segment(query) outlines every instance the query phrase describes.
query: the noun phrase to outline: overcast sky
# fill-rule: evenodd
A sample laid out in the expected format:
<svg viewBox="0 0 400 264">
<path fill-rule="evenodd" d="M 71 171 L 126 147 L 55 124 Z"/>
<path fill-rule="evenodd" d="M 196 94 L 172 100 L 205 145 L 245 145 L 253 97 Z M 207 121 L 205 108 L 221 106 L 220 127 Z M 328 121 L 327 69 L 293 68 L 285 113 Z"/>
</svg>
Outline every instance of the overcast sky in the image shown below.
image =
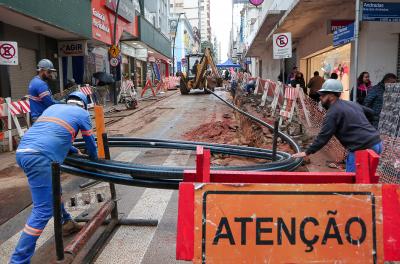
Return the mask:
<svg viewBox="0 0 400 264">
<path fill-rule="evenodd" d="M 217 40 L 221 43 L 221 59 L 223 63 L 227 59 L 227 55 L 229 47 L 229 39 L 231 27 L 232 12 L 231 8 L 232 0 L 211 0 L 210 10 L 211 22 L 210 20 L 213 35 L 217 36 Z"/>
</svg>

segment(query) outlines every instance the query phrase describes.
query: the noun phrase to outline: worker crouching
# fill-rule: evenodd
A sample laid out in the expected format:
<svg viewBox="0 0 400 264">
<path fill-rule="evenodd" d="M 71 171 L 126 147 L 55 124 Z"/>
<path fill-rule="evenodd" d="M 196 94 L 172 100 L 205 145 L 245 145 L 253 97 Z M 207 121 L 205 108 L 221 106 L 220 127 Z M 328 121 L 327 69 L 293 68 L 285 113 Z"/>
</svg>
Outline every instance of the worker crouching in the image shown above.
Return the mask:
<svg viewBox="0 0 400 264">
<path fill-rule="evenodd" d="M 375 127 L 369 122 L 366 115 L 372 110 L 353 102 L 341 100 L 340 96 L 343 91 L 343 87 L 340 81 L 332 79 L 328 79 L 323 85 L 319 92 L 321 104 L 327 111 L 321 130 L 314 141 L 305 152 L 297 153 L 292 156 L 295 158 L 304 157 L 315 153 L 325 146 L 334 135 L 348 152 L 346 163 L 346 172 L 355 172 L 355 151 L 370 149 L 374 150 L 377 154 L 381 154 L 382 150 L 382 144 L 379 133 Z"/>
<path fill-rule="evenodd" d="M 36 242 L 50 219 L 53 215 L 52 206 L 52 171 L 51 166 L 52 162 L 63 163 L 68 153 L 81 154 L 79 150 L 71 145 L 80 130 L 86 145 L 87 151 L 91 159 L 97 159 L 97 149 L 94 137 L 92 134 L 92 128 L 90 116 L 87 110 L 87 98 L 82 92 L 73 92 L 67 99 L 67 104 L 56 104 L 48 107 L 27 132 L 22 139 L 17 150 L 16 157 L 17 163 L 23 170 L 27 177 L 32 196 L 33 206 L 32 212 L 27 221 L 15 250 L 11 258 L 10 263 L 29 263 L 31 258 L 34 253 Z M 66 235 L 79 231 L 82 226 L 72 220 L 71 215 L 67 212 L 62 204 L 63 233 Z"/>
</svg>

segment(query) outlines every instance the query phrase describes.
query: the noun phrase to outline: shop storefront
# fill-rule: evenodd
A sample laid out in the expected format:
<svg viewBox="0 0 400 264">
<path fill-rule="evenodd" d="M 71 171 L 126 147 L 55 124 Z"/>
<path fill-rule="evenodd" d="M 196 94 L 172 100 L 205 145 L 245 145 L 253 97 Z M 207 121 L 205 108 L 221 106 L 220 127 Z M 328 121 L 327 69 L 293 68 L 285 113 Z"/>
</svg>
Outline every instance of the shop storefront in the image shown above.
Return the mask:
<svg viewBox="0 0 400 264">
<path fill-rule="evenodd" d="M 109 62 L 110 58 L 108 52 L 109 47 L 114 43 L 114 28 L 116 1 L 114 0 L 92 0 L 92 39 L 89 50 L 90 73 L 93 74 L 94 72 L 103 71 L 109 73 L 112 71 Z M 118 58 L 120 64 L 117 68 L 116 80 L 119 81 L 121 77 L 121 72 L 130 74 L 134 72 L 134 63 L 135 49 L 119 42 L 126 38 L 130 39 L 138 37 L 138 19 L 135 15 L 135 10 L 131 1 L 124 0 L 126 1 L 120 1 L 115 37 L 116 39 L 115 44 L 120 47 L 121 52 Z"/>
<path fill-rule="evenodd" d="M 351 43 L 343 46 L 336 48 L 323 52 L 311 57 L 307 58 L 307 73 L 306 75 L 309 79 L 315 71 L 318 71 L 325 79 L 329 79 L 332 73 L 336 73 L 338 75 L 338 79 L 342 82 L 344 90 L 342 95 L 342 99 L 349 100 L 350 84 L 350 76 L 351 54 Z"/>
</svg>

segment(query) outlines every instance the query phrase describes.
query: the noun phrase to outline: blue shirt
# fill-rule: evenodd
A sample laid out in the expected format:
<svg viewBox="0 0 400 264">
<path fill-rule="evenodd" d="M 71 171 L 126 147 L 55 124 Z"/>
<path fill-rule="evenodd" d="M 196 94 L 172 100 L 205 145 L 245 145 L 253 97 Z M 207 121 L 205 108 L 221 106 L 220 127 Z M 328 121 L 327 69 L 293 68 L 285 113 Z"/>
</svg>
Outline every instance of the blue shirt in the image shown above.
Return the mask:
<svg viewBox="0 0 400 264">
<path fill-rule="evenodd" d="M 76 152 L 78 151 L 72 145 L 79 131 L 81 131 L 90 158 L 97 159 L 97 149 L 94 137 L 92 134 L 92 128 L 90 116 L 88 112 L 82 108 L 78 106 L 70 104 L 58 104 L 48 107 L 39 118 L 27 132 L 21 140 L 17 151 L 39 152 L 49 158 L 50 160 L 62 163 L 66 157 L 69 151 Z"/>
<path fill-rule="evenodd" d="M 31 81 L 28 89 L 30 106 L 31 112 L 31 116 L 33 119 L 37 119 L 43 112 L 45 109 L 54 104 L 59 103 L 53 99 L 52 95 L 47 83 L 40 78 L 39 76 L 35 76 Z"/>
</svg>

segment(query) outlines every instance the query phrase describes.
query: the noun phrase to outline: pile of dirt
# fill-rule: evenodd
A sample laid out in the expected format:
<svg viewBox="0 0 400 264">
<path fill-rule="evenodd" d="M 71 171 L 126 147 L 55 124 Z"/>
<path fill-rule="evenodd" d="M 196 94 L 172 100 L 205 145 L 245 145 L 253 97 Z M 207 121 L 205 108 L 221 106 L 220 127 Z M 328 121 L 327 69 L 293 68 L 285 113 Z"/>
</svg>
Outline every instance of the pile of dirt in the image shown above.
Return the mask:
<svg viewBox="0 0 400 264">
<path fill-rule="evenodd" d="M 215 143 L 225 144 L 229 144 L 234 141 L 237 136 L 236 134 L 238 129 L 238 125 L 233 122 L 230 115 L 224 115 L 224 120 L 207 123 L 201 125 L 195 129 L 184 134 L 184 138 L 191 141 L 197 141 Z"/>
</svg>

